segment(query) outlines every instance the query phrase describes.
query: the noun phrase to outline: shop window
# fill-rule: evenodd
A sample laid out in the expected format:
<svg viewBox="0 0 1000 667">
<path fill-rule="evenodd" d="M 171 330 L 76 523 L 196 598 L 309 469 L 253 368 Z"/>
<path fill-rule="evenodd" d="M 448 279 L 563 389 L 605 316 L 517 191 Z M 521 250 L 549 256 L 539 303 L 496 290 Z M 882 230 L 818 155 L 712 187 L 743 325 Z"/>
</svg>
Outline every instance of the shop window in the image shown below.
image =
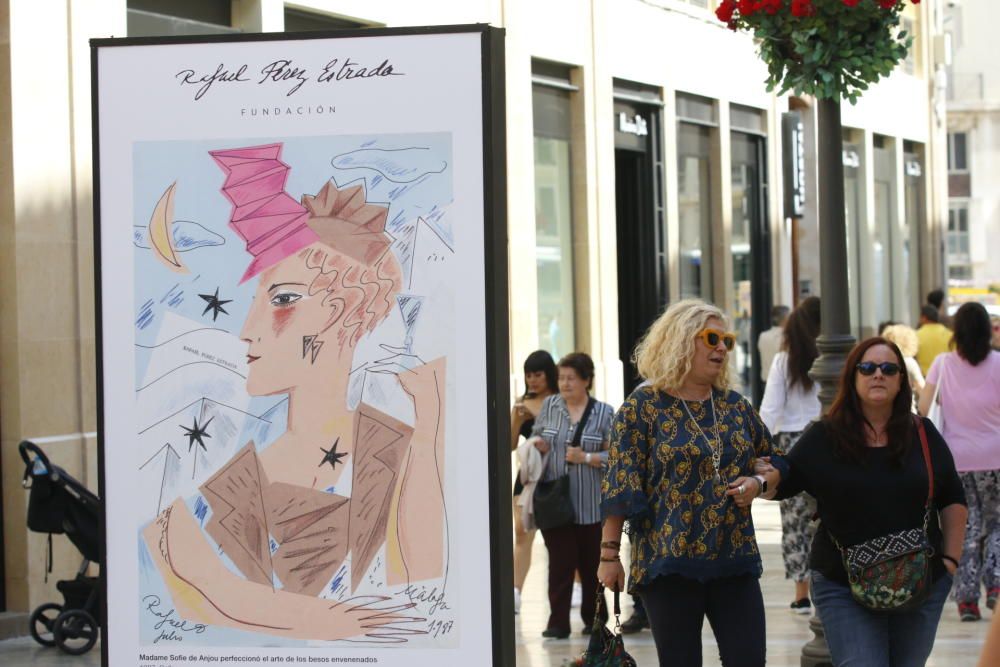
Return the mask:
<svg viewBox="0 0 1000 667">
<path fill-rule="evenodd" d="M 367 24 L 344 18 L 286 7 L 284 11 L 284 32 L 297 32 L 365 28 Z"/>
<path fill-rule="evenodd" d="M 232 26 L 231 0 L 127 0 L 127 33 L 129 37 L 195 35 L 241 32 Z"/>
<path fill-rule="evenodd" d="M 711 261 L 713 202 L 711 136 L 717 121 L 716 103 L 708 98 L 685 94 L 677 94 L 676 109 L 678 120 L 677 139 L 678 183 L 680 290 L 681 298 L 696 297 L 711 300 L 713 293 Z"/>
<path fill-rule="evenodd" d="M 540 347 L 547 350 L 557 359 L 575 349 L 575 316 L 573 243 L 571 112 L 571 94 L 574 88 L 569 79 L 569 70 L 548 64 L 535 64 L 533 80 L 534 159 L 536 225 L 537 300 Z"/>
</svg>

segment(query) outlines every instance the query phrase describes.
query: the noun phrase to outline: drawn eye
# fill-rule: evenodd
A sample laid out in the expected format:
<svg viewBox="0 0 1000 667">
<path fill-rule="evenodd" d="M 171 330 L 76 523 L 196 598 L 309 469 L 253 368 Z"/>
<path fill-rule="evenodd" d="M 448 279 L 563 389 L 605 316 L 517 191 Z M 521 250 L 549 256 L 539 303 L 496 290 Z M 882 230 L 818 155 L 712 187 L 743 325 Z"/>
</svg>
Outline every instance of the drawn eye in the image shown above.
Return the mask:
<svg viewBox="0 0 1000 667">
<path fill-rule="evenodd" d="M 282 307 L 291 305 L 302 298 L 302 295 L 292 292 L 279 292 L 271 298 L 270 303 L 275 306 Z"/>
</svg>

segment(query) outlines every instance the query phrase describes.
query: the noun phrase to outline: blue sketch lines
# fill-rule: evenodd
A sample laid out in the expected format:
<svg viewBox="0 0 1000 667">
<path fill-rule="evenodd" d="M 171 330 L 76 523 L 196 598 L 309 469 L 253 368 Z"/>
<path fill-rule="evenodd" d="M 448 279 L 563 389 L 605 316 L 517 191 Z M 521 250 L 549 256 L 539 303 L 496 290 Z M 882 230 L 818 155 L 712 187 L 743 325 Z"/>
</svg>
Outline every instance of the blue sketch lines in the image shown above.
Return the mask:
<svg viewBox="0 0 1000 667">
<path fill-rule="evenodd" d="M 171 232 L 174 248 L 177 252 L 186 252 L 205 247 L 220 246 L 225 244 L 225 238 L 200 224 L 192 221 L 178 220 L 173 223 Z M 147 226 L 134 225 L 133 230 L 133 245 L 138 248 L 146 250 L 152 249 L 148 237 L 149 233 Z"/>
<path fill-rule="evenodd" d="M 413 183 L 430 174 L 439 174 L 445 171 L 448 165 L 445 161 L 438 159 L 428 147 L 408 147 L 398 149 L 364 148 L 337 155 L 331 161 L 332 166 L 340 170 L 361 169 L 369 169 L 378 173 L 381 177 L 393 183 L 404 184 Z M 372 185 L 378 184 L 376 180 Z"/>
</svg>

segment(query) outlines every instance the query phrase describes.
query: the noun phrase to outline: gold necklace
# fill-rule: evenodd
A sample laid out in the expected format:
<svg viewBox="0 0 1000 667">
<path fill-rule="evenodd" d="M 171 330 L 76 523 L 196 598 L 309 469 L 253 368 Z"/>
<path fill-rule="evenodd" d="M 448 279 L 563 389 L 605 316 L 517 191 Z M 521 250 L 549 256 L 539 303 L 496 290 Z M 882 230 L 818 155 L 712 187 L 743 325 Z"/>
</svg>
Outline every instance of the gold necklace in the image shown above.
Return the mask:
<svg viewBox="0 0 1000 667">
<path fill-rule="evenodd" d="M 714 395 L 710 393 L 709 401 L 713 419 L 713 429 L 718 447 L 712 445 L 713 441 L 708 438 L 694 417 L 689 408 L 685 399 L 679 398 L 688 416 L 694 423 L 699 433 L 703 438 L 708 446 L 711 454 L 714 469 L 713 482 L 717 486 L 722 484 L 722 480 L 720 471 L 721 465 L 721 454 L 722 444 L 718 429 L 717 417 L 714 405 Z"/>
</svg>

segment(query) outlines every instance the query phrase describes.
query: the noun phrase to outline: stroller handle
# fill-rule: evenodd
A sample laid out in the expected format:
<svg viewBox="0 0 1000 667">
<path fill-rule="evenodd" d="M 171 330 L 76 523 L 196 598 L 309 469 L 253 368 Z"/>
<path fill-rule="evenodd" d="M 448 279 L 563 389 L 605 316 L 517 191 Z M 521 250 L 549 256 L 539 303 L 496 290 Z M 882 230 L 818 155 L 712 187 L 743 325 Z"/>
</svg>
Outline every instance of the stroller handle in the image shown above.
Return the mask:
<svg viewBox="0 0 1000 667">
<path fill-rule="evenodd" d="M 20 443 L 18 447 L 20 455 L 26 465 L 31 466 L 33 462 L 32 456 L 43 463 L 47 472 L 53 473 L 53 469 L 45 453 L 36 445 L 33 442 L 25 440 Z"/>
</svg>

